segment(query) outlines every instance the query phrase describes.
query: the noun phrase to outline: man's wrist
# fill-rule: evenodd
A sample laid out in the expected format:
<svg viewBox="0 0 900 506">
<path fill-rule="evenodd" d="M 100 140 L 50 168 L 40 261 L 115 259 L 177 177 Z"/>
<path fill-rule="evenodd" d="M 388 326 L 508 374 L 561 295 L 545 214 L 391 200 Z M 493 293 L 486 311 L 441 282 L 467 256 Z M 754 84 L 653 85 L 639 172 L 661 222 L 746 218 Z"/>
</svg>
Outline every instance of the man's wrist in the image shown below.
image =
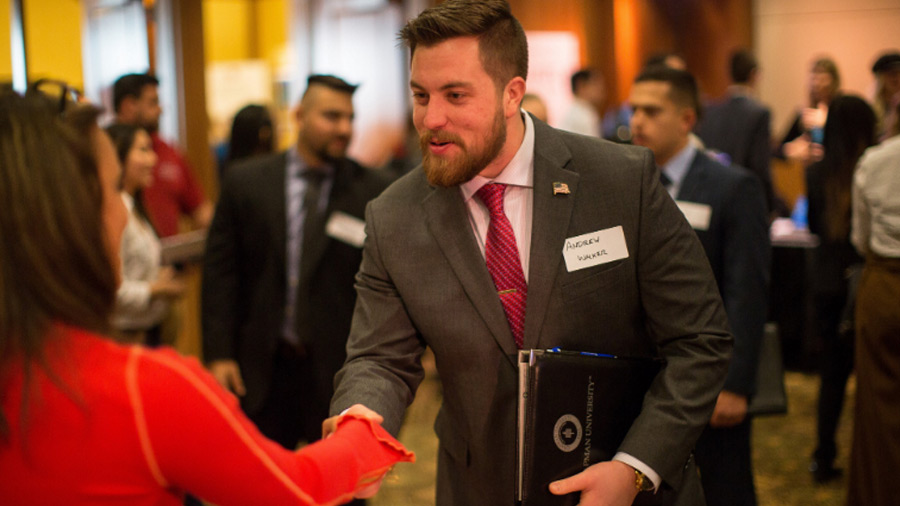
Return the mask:
<svg viewBox="0 0 900 506">
<path fill-rule="evenodd" d="M 658 473 L 657 473 L 642 461 L 631 455 L 623 452 L 617 452 L 612 460 L 618 461 L 628 465 L 636 471 L 640 471 L 649 482 L 654 486 L 650 489 L 654 491 L 658 489 L 662 480 Z"/>
</svg>

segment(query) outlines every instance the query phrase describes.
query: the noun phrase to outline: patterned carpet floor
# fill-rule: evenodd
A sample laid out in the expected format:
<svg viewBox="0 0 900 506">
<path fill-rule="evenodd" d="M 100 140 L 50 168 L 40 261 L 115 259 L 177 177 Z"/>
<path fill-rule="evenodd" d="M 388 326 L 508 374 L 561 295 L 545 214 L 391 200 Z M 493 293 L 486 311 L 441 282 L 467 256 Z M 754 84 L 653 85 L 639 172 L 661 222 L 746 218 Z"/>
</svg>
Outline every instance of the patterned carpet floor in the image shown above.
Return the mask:
<svg viewBox="0 0 900 506">
<path fill-rule="evenodd" d="M 788 371 L 785 379 L 789 402 L 788 414 L 757 418 L 754 422 L 753 449 L 757 492 L 760 506 L 836 506 L 844 504 L 846 485 L 846 476 L 826 485 L 815 485 L 807 468 L 815 440 L 815 406 L 819 382 L 815 375 Z M 432 427 L 440 402 L 440 383 L 430 366 L 430 371 L 419 390 L 415 401 L 408 411 L 406 420 L 400 435 L 400 440 L 417 454 L 417 463 L 399 465 L 386 479 L 378 495 L 370 501 L 370 506 L 434 506 L 434 484 L 437 444 Z M 839 454 L 836 467 L 847 468 L 851 437 L 854 384 L 851 378 L 844 415 L 839 426 L 838 440 Z"/>
</svg>

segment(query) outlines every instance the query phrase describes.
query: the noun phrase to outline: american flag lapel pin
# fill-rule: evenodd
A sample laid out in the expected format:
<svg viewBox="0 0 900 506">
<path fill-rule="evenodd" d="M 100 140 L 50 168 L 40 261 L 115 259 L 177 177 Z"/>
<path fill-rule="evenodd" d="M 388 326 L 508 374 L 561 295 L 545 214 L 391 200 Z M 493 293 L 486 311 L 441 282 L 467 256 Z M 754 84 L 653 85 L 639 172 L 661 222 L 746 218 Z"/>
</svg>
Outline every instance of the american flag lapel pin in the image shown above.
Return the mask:
<svg viewBox="0 0 900 506">
<path fill-rule="evenodd" d="M 570 194 L 569 186 L 565 183 L 559 182 L 553 182 L 552 187 L 553 185 L 553 195 L 566 195 Z"/>
</svg>

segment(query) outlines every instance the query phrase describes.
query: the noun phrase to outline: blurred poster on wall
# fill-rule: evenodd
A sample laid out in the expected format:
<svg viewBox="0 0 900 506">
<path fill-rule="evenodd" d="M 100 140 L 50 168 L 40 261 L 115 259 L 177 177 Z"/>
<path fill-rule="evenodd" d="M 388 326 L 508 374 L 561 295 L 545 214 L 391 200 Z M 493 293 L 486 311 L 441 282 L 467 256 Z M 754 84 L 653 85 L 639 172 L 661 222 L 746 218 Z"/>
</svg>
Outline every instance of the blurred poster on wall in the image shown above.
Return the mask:
<svg viewBox="0 0 900 506">
<path fill-rule="evenodd" d="M 249 60 L 237 60 L 211 63 L 207 66 L 206 77 L 207 107 L 214 141 L 227 137 L 234 114 L 245 105 L 252 104 L 271 106 L 273 102 L 273 87 L 271 73 L 268 62 L 264 60 L 251 59 Z"/>
<path fill-rule="evenodd" d="M 580 68 L 580 51 L 578 39 L 574 33 L 565 31 L 526 31 L 529 48 L 529 71 L 527 81 L 527 91 L 537 95 L 547 104 L 549 124 L 557 126 L 572 100 L 570 81 L 571 75 Z"/>
</svg>

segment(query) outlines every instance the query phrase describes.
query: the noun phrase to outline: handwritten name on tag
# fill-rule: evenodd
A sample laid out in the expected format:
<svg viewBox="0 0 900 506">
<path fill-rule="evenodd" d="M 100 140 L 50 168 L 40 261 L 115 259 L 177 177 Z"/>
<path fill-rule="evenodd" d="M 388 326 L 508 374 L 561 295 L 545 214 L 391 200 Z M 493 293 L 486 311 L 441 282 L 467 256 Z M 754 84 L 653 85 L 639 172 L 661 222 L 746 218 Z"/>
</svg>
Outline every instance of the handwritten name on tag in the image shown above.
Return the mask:
<svg viewBox="0 0 900 506">
<path fill-rule="evenodd" d="M 365 228 L 365 222 L 358 218 L 339 211 L 335 211 L 330 216 L 326 225 L 325 231 L 328 236 L 360 249 L 363 245 L 366 237 Z"/>
<path fill-rule="evenodd" d="M 693 229 L 704 231 L 708 230 L 712 212 L 712 208 L 708 205 L 685 201 L 676 201 L 676 203 Z"/>
<path fill-rule="evenodd" d="M 572 272 L 578 270 L 626 258 L 629 256 L 622 226 L 617 226 L 612 228 L 589 233 L 566 239 L 563 252 L 568 272 Z"/>
</svg>

